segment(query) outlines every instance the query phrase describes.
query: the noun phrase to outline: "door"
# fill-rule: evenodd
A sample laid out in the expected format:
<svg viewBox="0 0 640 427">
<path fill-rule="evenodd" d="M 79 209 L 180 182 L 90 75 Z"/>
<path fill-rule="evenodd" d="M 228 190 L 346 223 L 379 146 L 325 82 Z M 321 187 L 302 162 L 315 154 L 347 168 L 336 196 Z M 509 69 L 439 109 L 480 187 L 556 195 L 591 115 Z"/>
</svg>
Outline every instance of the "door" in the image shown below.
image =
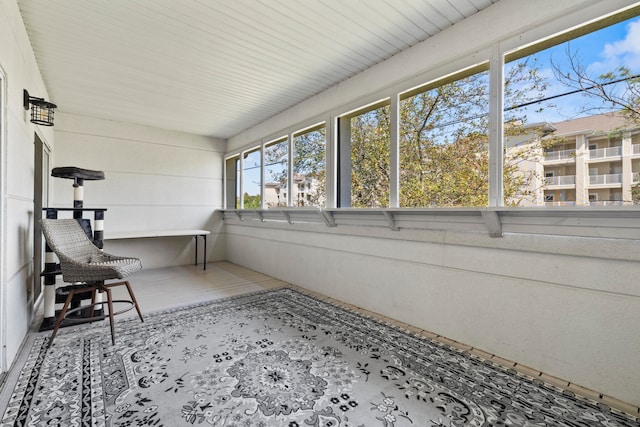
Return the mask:
<svg viewBox="0 0 640 427">
<path fill-rule="evenodd" d="M 5 170 L 3 166 L 5 163 L 6 143 L 5 134 L 5 100 L 6 92 L 5 87 L 6 79 L 2 68 L 0 65 L 0 212 L 4 212 L 5 202 Z M 2 384 L 5 373 L 8 369 L 5 351 L 6 343 L 6 298 L 0 298 L 0 384 Z M 5 279 L 2 272 L 5 272 L 5 257 L 3 253 L 5 237 L 3 231 L 5 228 L 5 214 L 0 219 L 0 296 L 5 295 Z"/>
<path fill-rule="evenodd" d="M 35 133 L 34 136 L 35 153 L 34 178 L 34 255 L 34 274 L 31 292 L 30 301 L 34 306 L 37 304 L 43 289 L 43 279 L 40 275 L 44 264 L 44 254 L 45 248 L 39 223 L 39 219 L 42 218 L 42 208 L 48 206 L 49 184 L 49 163 L 50 153 L 49 149 Z"/>
</svg>

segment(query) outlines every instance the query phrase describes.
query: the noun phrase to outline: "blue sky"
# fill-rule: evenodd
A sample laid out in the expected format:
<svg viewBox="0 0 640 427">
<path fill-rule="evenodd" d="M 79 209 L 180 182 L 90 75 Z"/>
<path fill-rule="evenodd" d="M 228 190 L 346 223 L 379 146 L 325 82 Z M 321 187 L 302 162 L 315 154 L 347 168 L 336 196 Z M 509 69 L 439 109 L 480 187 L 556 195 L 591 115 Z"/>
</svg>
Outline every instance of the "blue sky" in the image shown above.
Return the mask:
<svg viewBox="0 0 640 427">
<path fill-rule="evenodd" d="M 623 65 L 631 69 L 633 74 L 640 74 L 640 18 L 633 18 L 615 25 L 594 32 L 535 54 L 538 58 L 541 65 L 540 74 L 547 78 L 550 84 L 547 92 L 547 96 L 565 93 L 571 90 L 556 81 L 550 63 L 550 59 L 557 65 L 566 67 L 566 50 L 568 45 L 571 51 L 576 54 L 579 61 L 586 69 L 587 73 L 592 76 L 598 76 L 606 72 L 615 70 Z M 555 108 L 546 108 L 540 113 L 535 113 L 533 107 L 527 110 L 528 123 L 545 121 L 554 122 L 575 118 L 582 115 L 579 109 L 586 105 L 596 105 L 600 100 L 592 100 L 580 94 L 576 94 L 553 100 Z"/>
</svg>

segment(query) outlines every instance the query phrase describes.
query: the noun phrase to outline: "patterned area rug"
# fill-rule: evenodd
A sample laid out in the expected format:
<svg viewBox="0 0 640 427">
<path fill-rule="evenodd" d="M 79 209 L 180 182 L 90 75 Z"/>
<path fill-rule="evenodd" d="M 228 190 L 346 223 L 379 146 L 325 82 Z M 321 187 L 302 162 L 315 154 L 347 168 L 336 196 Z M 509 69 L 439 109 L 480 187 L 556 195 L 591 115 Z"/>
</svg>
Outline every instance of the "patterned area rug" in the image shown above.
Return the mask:
<svg viewBox="0 0 640 427">
<path fill-rule="evenodd" d="M 639 422 L 612 410 L 459 351 L 287 288 L 256 293 L 146 316 L 144 324 L 134 318 L 117 322 L 117 344 L 112 347 L 107 325 L 60 332 L 50 350 L 46 350 L 46 336 L 36 339 L 2 421 L 1 426 L 161 426 L 202 425 L 225 426 L 367 426 L 591 426 L 640 426 Z"/>
</svg>

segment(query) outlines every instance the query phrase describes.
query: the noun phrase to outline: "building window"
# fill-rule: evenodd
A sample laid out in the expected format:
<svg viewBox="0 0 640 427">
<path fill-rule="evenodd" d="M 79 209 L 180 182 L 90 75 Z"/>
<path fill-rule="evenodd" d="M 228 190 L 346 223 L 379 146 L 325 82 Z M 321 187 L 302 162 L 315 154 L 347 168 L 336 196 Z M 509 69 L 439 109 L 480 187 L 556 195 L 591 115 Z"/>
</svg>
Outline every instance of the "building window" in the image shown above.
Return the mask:
<svg viewBox="0 0 640 427">
<path fill-rule="evenodd" d="M 388 101 L 372 106 L 365 110 L 339 118 L 339 201 L 339 207 L 376 208 L 389 207 L 390 151 L 390 109 Z"/>
<path fill-rule="evenodd" d="M 489 102 L 488 65 L 485 64 L 423 88 L 415 90 L 401 96 L 400 111 L 399 199 L 400 207 L 427 207 L 486 206 L 488 202 L 488 138 Z"/>
<path fill-rule="evenodd" d="M 284 138 L 271 143 L 265 144 L 264 150 L 265 172 L 265 182 L 264 195 L 266 207 L 288 206 L 288 202 L 286 198 L 283 194 L 287 187 L 288 183 L 288 168 L 289 146 L 288 139 Z"/>
</svg>

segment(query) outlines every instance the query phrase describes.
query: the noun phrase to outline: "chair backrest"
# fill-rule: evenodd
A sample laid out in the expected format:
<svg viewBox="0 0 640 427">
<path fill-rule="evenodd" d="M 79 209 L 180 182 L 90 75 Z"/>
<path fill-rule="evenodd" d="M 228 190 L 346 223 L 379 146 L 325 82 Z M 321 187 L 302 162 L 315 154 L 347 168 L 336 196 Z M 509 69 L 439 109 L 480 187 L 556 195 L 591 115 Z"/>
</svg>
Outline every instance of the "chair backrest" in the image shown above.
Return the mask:
<svg viewBox="0 0 640 427">
<path fill-rule="evenodd" d="M 46 241 L 49 246 L 56 254 L 60 258 L 66 257 L 81 262 L 90 262 L 100 251 L 87 236 L 84 230 L 76 219 L 42 219 L 40 222 Z"/>
</svg>

